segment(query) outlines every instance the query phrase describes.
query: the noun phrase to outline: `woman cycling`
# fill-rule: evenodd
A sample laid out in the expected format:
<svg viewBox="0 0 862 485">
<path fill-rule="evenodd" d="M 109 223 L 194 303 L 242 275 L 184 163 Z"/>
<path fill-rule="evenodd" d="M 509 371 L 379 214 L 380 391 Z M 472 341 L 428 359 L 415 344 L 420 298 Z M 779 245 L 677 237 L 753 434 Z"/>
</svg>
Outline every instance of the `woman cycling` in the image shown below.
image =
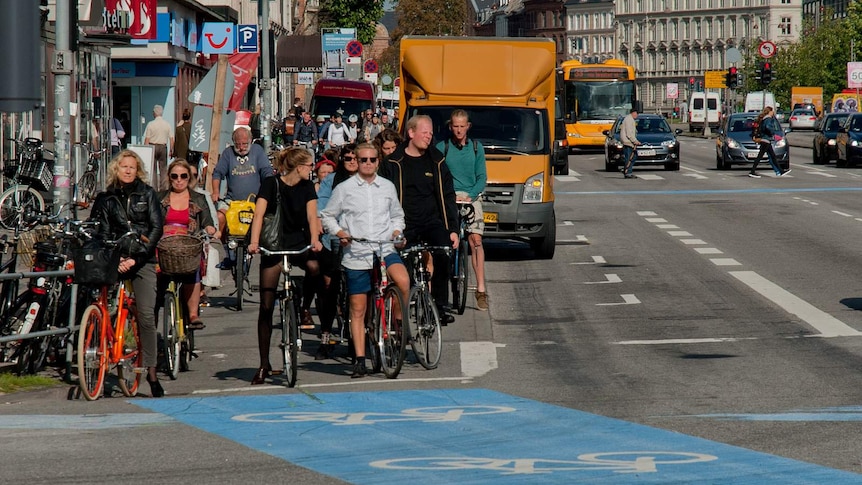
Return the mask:
<svg viewBox="0 0 862 485">
<path fill-rule="evenodd" d="M 99 230 L 105 238 L 114 240 L 131 231 L 140 237 L 125 244 L 119 266 L 119 271 L 123 278 L 131 281 L 135 296 L 137 313 L 136 317 L 141 341 L 143 366 L 147 368 L 147 381 L 150 385 L 152 397 L 162 397 L 164 392 L 156 374 L 157 358 L 157 333 L 155 319 L 157 284 L 155 268 L 155 248 L 162 234 L 164 222 L 156 191 L 146 183 L 147 177 L 142 160 L 139 155 L 130 150 L 122 150 L 107 166 L 107 189 L 97 196 L 89 220 L 100 222 Z"/>
<path fill-rule="evenodd" d="M 310 179 L 314 163 L 311 155 L 306 149 L 297 147 L 283 150 L 275 158 L 274 167 L 279 175 L 264 180 L 257 196 L 248 251 L 252 255 L 260 252 L 259 243 L 265 214 L 276 212 L 275 202 L 279 193 L 282 205 L 282 234 L 283 248 L 266 248 L 270 249 L 299 250 L 310 244 L 315 253 L 321 251 L 320 234 L 320 222 L 317 216 L 317 197 Z M 269 359 L 269 353 L 272 331 L 272 319 L 276 293 L 281 273 L 282 256 L 263 256 L 260 265 L 260 306 L 257 325 L 260 365 L 251 382 L 252 385 L 264 384 L 272 369 Z M 293 264 L 303 268 L 306 274 L 306 285 L 313 284 L 319 274 L 319 265 L 315 255 L 306 253 L 295 257 Z"/>
</svg>

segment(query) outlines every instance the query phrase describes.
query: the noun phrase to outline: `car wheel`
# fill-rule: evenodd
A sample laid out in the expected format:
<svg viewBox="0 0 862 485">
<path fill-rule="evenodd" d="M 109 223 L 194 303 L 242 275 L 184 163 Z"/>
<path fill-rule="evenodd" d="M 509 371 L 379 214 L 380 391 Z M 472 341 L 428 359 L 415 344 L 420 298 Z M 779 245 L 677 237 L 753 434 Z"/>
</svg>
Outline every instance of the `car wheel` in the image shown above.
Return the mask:
<svg viewBox="0 0 862 485">
<path fill-rule="evenodd" d="M 665 164 L 664 169 L 667 171 L 679 171 L 680 167 L 680 163 L 678 162 L 674 162 L 676 163 L 669 163 Z"/>
<path fill-rule="evenodd" d="M 836 167 L 841 168 L 846 168 L 847 166 L 847 162 L 846 160 L 842 160 L 839 155 L 839 157 L 836 161 Z"/>
</svg>

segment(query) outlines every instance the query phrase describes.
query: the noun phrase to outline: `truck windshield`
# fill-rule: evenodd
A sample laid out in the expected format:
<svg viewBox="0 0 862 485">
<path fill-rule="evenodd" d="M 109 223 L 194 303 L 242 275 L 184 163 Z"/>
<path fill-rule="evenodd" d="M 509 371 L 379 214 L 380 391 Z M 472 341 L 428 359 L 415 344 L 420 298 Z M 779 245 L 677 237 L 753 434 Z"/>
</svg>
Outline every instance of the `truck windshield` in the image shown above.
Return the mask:
<svg viewBox="0 0 862 485">
<path fill-rule="evenodd" d="M 567 81 L 565 108 L 567 112 L 574 111 L 577 121 L 592 120 L 614 120 L 620 116 L 626 116 L 633 107 L 634 95 L 634 83 L 630 81 Z"/>
<path fill-rule="evenodd" d="M 480 141 L 485 149 L 486 153 L 529 155 L 550 153 L 549 128 L 546 110 L 530 108 L 455 106 L 435 106 L 433 107 L 421 107 L 411 110 L 410 115 L 423 114 L 431 117 L 435 134 L 435 143 L 450 138 L 451 134 L 448 128 L 448 122 L 453 110 L 461 108 L 468 112 L 471 127 L 468 133 L 468 138 Z"/>
</svg>

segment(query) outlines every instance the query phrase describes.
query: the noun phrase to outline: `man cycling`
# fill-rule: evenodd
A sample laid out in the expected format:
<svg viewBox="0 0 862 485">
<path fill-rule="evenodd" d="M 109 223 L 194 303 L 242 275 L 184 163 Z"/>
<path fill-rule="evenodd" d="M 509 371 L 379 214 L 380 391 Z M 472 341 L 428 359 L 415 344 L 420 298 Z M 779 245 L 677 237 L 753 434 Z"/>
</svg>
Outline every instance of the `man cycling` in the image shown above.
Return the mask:
<svg viewBox="0 0 862 485">
<path fill-rule="evenodd" d="M 302 113 L 302 118 L 296 122 L 294 129 L 294 135 L 293 144 L 304 146 L 311 151 L 314 156 L 315 152 L 315 148 L 318 142 L 319 135 L 317 126 L 312 118 L 311 113 L 306 111 Z"/>
<path fill-rule="evenodd" d="M 228 227 L 226 223 L 226 213 L 232 200 L 246 200 L 250 194 L 257 194 L 262 181 L 268 177 L 274 175 L 274 171 L 261 145 L 251 143 L 251 133 L 249 128 L 239 127 L 232 134 L 233 146 L 224 149 L 212 174 L 212 199 L 217 205 L 218 227 L 223 228 L 222 239 L 224 243 L 228 235 Z M 223 269 L 229 267 L 233 262 L 228 254 L 222 264 Z M 226 185 L 226 192 L 224 197 L 220 199 L 222 179 Z"/>
</svg>

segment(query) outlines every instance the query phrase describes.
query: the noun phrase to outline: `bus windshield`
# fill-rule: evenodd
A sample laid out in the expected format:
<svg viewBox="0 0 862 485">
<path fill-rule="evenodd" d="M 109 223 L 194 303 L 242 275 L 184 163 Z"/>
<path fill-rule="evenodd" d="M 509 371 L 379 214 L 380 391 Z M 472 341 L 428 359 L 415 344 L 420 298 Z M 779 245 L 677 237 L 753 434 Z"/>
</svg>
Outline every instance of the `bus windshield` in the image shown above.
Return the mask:
<svg viewBox="0 0 862 485">
<path fill-rule="evenodd" d="M 315 116 L 322 115 L 328 117 L 333 115 L 340 111 L 346 119 L 349 115 L 354 114 L 361 118 L 362 112 L 373 108 L 371 100 L 332 97 L 324 96 L 314 96 L 311 103 L 309 111 Z"/>
<path fill-rule="evenodd" d="M 613 120 L 620 116 L 626 116 L 633 107 L 634 91 L 634 81 L 566 81 L 566 112 L 575 112 L 573 121 L 596 120 Z"/>
<path fill-rule="evenodd" d="M 459 107 L 468 112 L 471 127 L 468 133 L 468 138 L 480 141 L 488 154 L 536 155 L 550 153 L 549 126 L 546 111 L 538 109 L 502 107 L 476 106 Z M 415 107 L 409 115 L 425 114 L 431 117 L 434 129 L 435 143 L 452 137 L 447 124 L 455 106 Z"/>
</svg>

